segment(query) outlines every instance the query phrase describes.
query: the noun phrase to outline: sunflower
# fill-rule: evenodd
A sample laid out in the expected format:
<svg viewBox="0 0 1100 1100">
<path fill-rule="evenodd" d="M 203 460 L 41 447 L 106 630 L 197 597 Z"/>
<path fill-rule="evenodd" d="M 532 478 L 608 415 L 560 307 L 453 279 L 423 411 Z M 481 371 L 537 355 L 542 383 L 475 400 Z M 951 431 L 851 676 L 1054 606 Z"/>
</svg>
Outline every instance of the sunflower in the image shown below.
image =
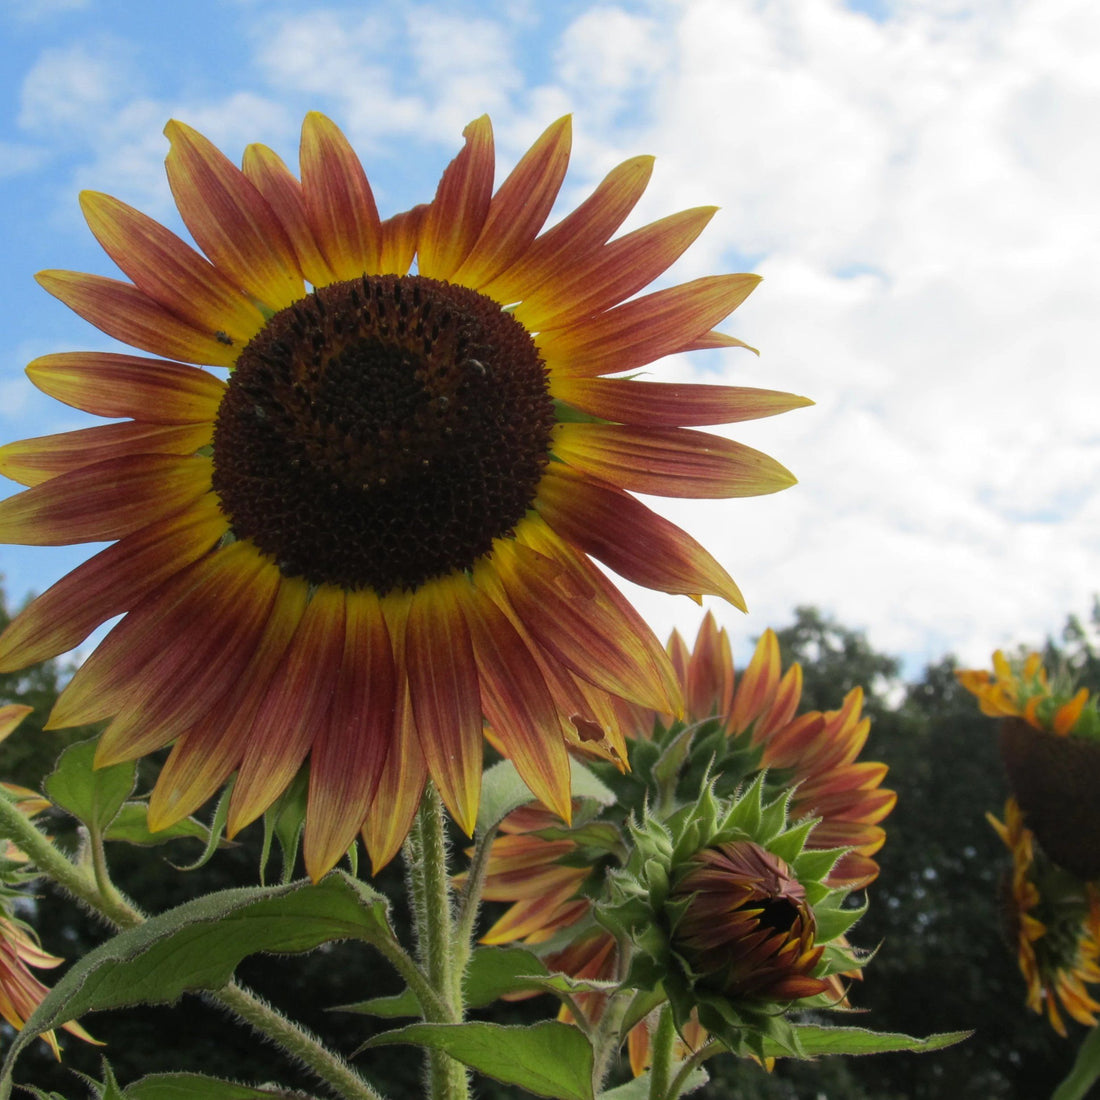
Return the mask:
<svg viewBox="0 0 1100 1100">
<path fill-rule="evenodd" d="M 1012 878 L 1003 891 L 1007 925 L 1015 946 L 1019 967 L 1027 985 L 1027 1005 L 1033 1012 L 1042 1013 L 1045 1007 L 1050 1024 L 1063 1038 L 1067 1033 L 1058 1004 L 1074 1019 L 1085 1026 L 1096 1026 L 1100 1005 L 1085 987 L 1100 981 L 1100 898 L 1093 884 L 1079 881 L 1045 859 L 1034 843 L 1034 838 L 1014 797 L 1007 799 L 1003 823 L 990 814 L 986 816 L 1013 856 Z"/>
<path fill-rule="evenodd" d="M 39 283 L 95 326 L 154 357 L 86 352 L 47 355 L 27 367 L 32 381 L 52 397 L 117 422 L 0 449 L 0 472 L 30 488 L 0 504 L 0 540 L 29 544 L 112 543 L 33 602 L 0 638 L 0 669 L 17 669 L 75 646 L 106 619 L 123 616 L 66 687 L 49 719 L 50 729 L 109 719 L 95 759 L 101 767 L 173 746 L 149 802 L 150 827 L 160 830 L 202 805 L 236 772 L 228 816 L 231 835 L 262 814 L 308 760 L 309 790 L 304 846 L 307 869 L 316 879 L 336 862 L 361 831 L 376 868 L 398 851 L 429 777 L 458 824 L 472 830 L 480 791 L 484 719 L 536 797 L 565 817 L 571 805 L 567 745 L 607 726 L 612 698 L 677 712 L 680 691 L 662 647 L 591 558 L 655 590 L 742 600 L 728 573 L 698 544 L 631 494 L 720 497 L 778 491 L 794 479 L 770 457 L 695 427 L 770 415 L 809 403 L 792 395 L 739 387 L 678 385 L 619 377 L 667 354 L 741 344 L 713 330 L 757 285 L 755 275 L 719 275 L 636 296 L 692 243 L 714 211 L 693 208 L 612 239 L 647 185 L 652 159 L 639 156 L 615 168 L 576 210 L 542 233 L 569 161 L 570 120 L 551 124 L 494 193 L 494 146 L 488 117 L 472 122 L 432 201 L 382 221 L 361 163 L 331 120 L 311 112 L 302 126 L 299 180 L 268 147 L 249 146 L 240 170 L 197 131 L 170 121 L 167 175 L 180 215 L 203 255 L 137 210 L 98 192 L 80 198 L 90 229 L 129 281 L 64 271 L 41 272 Z M 227 382 L 203 367 L 228 368 Z"/>
</svg>

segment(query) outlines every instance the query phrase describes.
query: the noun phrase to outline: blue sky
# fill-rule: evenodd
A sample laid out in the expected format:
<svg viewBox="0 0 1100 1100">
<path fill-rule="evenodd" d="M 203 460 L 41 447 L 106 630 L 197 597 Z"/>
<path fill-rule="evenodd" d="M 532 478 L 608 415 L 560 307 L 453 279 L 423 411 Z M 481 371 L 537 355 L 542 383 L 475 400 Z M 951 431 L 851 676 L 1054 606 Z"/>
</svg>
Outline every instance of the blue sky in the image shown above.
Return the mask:
<svg viewBox="0 0 1100 1100">
<path fill-rule="evenodd" d="M 1094 122 L 1100 110 L 1100 9 L 1067 0 L 859 0 L 672 0 L 645 2 L 378 3 L 200 0 L 170 6 L 130 0 L 0 0 L 0 225 L 6 261 L 0 268 L 0 438 L 12 439 L 80 426 L 79 415 L 37 394 L 21 374 L 28 359 L 52 351 L 110 347 L 109 341 L 35 286 L 33 272 L 50 266 L 114 274 L 80 218 L 79 189 L 105 190 L 178 228 L 163 175 L 164 121 L 179 116 L 238 158 L 247 141 L 267 141 L 294 164 L 300 117 L 314 107 L 334 117 L 359 149 L 384 213 L 428 198 L 467 121 L 487 110 L 494 119 L 501 171 L 560 113 L 574 112 L 574 155 L 562 207 L 576 201 L 615 163 L 641 151 L 658 155 L 657 171 L 635 222 L 709 202 L 723 209 L 669 280 L 750 267 L 766 278 L 728 328 L 762 351 L 666 360 L 653 377 L 726 381 L 805 392 L 817 406 L 730 432 L 788 464 L 802 484 L 774 497 L 728 502 L 663 502 L 659 508 L 708 544 L 743 587 L 751 615 L 714 608 L 741 639 L 787 620 L 796 603 L 817 603 L 915 666 L 950 649 L 980 663 L 996 645 L 1041 638 L 1100 589 L 1100 429 L 1096 425 L 1100 282 L 1100 152 Z M 52 583 L 84 550 L 0 548 L 0 569 L 13 602 Z M 695 629 L 700 613 L 689 601 L 632 592 L 657 631 Z"/>
</svg>

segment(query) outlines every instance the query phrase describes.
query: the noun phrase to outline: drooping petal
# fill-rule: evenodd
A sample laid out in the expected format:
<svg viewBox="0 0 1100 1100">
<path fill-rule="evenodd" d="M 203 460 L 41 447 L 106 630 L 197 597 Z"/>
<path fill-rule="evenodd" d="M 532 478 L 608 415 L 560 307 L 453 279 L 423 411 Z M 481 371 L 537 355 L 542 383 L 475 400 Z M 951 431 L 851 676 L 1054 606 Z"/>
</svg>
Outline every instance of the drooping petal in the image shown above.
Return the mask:
<svg viewBox="0 0 1100 1100">
<path fill-rule="evenodd" d="M 241 349 L 226 335 L 226 341 L 219 340 L 215 332 L 201 330 L 172 314 L 131 284 L 99 276 L 67 271 L 49 270 L 37 273 L 36 279 L 42 287 L 102 331 L 124 343 L 161 356 L 193 363 L 232 367 Z"/>
<path fill-rule="evenodd" d="M 201 806 L 216 792 L 239 765 L 257 712 L 281 666 L 285 652 L 298 627 L 308 602 L 308 585 L 302 580 L 282 578 L 262 635 L 251 650 L 247 666 L 230 693 L 209 708 L 190 730 L 180 736 L 162 768 L 149 802 L 148 820 L 151 831 L 166 828 Z"/>
<path fill-rule="evenodd" d="M 256 187 L 207 138 L 184 124 L 172 119 L 164 129 L 171 146 L 165 165 L 174 200 L 189 231 L 210 260 L 246 293 L 273 310 L 284 308 L 303 296 L 304 290 L 293 247 L 278 217 Z"/>
<path fill-rule="evenodd" d="M 158 519 L 179 512 L 209 490 L 211 462 L 207 457 L 139 454 L 76 469 L 0 501 L 0 541 L 33 545 L 63 545 L 82 542 L 106 541 L 121 538 Z"/>
<path fill-rule="evenodd" d="M 116 424 L 100 425 L 80 430 L 13 442 L 0 448 L 0 474 L 26 486 L 33 486 L 88 465 L 146 454 L 192 455 L 210 442 L 210 424 L 160 425 L 127 422 Z"/>
<path fill-rule="evenodd" d="M 204 370 L 184 364 L 111 353 L 78 352 L 48 355 L 34 360 L 26 368 L 27 376 L 41 391 L 69 405 L 103 417 L 130 418 L 153 424 L 178 424 L 212 422 L 225 391 L 225 383 Z"/>
<path fill-rule="evenodd" d="M 263 327 L 264 315 L 224 274 L 159 223 L 117 199 L 98 192 L 85 191 L 81 195 L 81 206 L 89 226 L 103 248 L 136 286 L 165 309 L 202 331 L 224 333 L 241 347 Z"/>
<path fill-rule="evenodd" d="M 201 578 L 188 594 L 188 622 L 162 644 L 174 659 L 157 664 L 155 673 L 147 666 L 137 672 L 140 694 L 123 686 L 118 690 L 125 699 L 115 718 L 101 736 L 95 757 L 103 766 L 138 757 L 167 744 L 192 727 L 216 701 L 221 700 L 240 679 L 264 631 L 279 584 L 279 570 L 246 542 L 233 542 L 204 559 Z M 180 684 L 187 684 L 187 691 L 179 691 Z"/>
<path fill-rule="evenodd" d="M 385 761 L 396 739 L 397 684 L 392 644 L 377 597 L 372 592 L 360 591 L 348 595 L 346 612 L 344 650 L 328 722 L 322 729 L 311 750 L 309 796 L 303 847 L 306 870 L 315 882 L 337 862 L 355 840 L 377 791 Z"/>
<path fill-rule="evenodd" d="M 495 552 L 500 579 L 508 602 L 533 638 L 564 666 L 596 686 L 662 712 L 679 712 L 678 692 L 666 654 L 633 609 L 619 600 L 612 584 L 595 569 L 585 570 L 585 560 L 558 546 L 552 558 L 544 552 L 552 548 L 541 541 L 538 549 L 520 543 L 498 542 Z M 535 539 L 532 522 L 524 525 L 525 542 Z"/>
<path fill-rule="evenodd" d="M 434 199 L 423 221 L 418 252 L 418 271 L 422 276 L 447 280 L 466 258 L 481 232 L 489 209 L 495 165 L 492 126 L 486 114 L 468 124 L 463 133 L 466 144 L 444 171 Z"/>
<path fill-rule="evenodd" d="M 304 118 L 301 134 L 300 163 L 305 212 L 313 233 L 336 279 L 343 281 L 378 271 L 381 247 L 381 227 L 375 200 L 361 163 L 339 128 L 324 115 L 312 110 Z"/>
<path fill-rule="evenodd" d="M 718 595 L 745 611 L 743 596 L 725 569 L 691 536 L 626 493 L 598 480 L 581 474 L 562 463 L 550 464 L 539 486 L 536 508 L 551 528 L 568 541 L 630 581 L 661 591 L 690 595 L 698 601 L 703 594 Z"/>
<path fill-rule="evenodd" d="M 560 731 L 558 713 L 539 667 L 527 646 L 500 609 L 486 596 L 466 600 L 462 606 L 474 651 L 480 686 L 482 708 L 506 755 L 535 796 L 568 823 L 571 814 L 569 761 Z"/>
<path fill-rule="evenodd" d="M 246 147 L 242 161 L 242 171 L 266 200 L 278 218 L 291 242 L 300 268 L 306 280 L 316 287 L 326 286 L 337 280 L 315 237 L 306 214 L 301 184 L 278 155 L 268 147 L 257 143 Z"/>
<path fill-rule="evenodd" d="M 594 315 L 566 328 L 540 333 L 536 341 L 545 360 L 553 373 L 587 377 L 636 369 L 666 355 L 683 351 L 741 304 L 760 281 L 757 275 L 737 274 L 706 277 L 636 298 L 604 313 Z"/>
<path fill-rule="evenodd" d="M 577 319 L 604 311 L 636 293 L 669 267 L 696 239 L 716 211 L 716 207 L 700 207 L 672 215 L 610 242 L 581 265 L 576 266 L 549 280 L 515 307 L 515 316 L 532 332 L 562 327 Z"/>
<path fill-rule="evenodd" d="M 227 829 L 231 836 L 260 815 L 284 791 L 301 766 L 312 744 L 319 738 L 328 721 L 344 653 L 346 592 L 331 586 L 319 586 L 313 593 L 278 669 L 256 710 L 229 806 Z"/>
<path fill-rule="evenodd" d="M 448 810 L 466 833 L 472 834 L 476 819 L 482 770 L 482 715 L 477 667 L 462 607 L 471 597 L 468 580 L 462 575 L 428 582 L 411 593 L 405 636 L 405 669 L 416 727 L 429 771 Z"/>
<path fill-rule="evenodd" d="M 566 116 L 549 126 L 518 163 L 491 200 L 481 232 L 465 260 L 453 274 L 451 280 L 476 289 L 489 282 L 523 255 L 542 227 L 558 194 L 567 168 L 571 143 L 571 118 Z"/>
<path fill-rule="evenodd" d="M 770 416 L 814 404 L 810 399 L 777 391 L 744 387 L 666 383 L 620 379 L 575 377 L 557 371 L 551 376 L 550 388 L 553 396 L 586 413 L 614 422 L 651 427 L 686 427 L 732 423 Z"/>
<path fill-rule="evenodd" d="M 138 604 L 148 594 L 210 550 L 226 531 L 226 522 L 212 493 L 205 495 L 187 509 L 144 527 L 116 542 L 68 573 L 15 617 L 0 637 L 0 671 L 13 671 L 70 650 L 104 622 Z"/>
<path fill-rule="evenodd" d="M 554 430 L 553 454 L 581 471 L 626 490 L 673 497 L 732 497 L 770 494 L 791 486 L 796 480 L 788 470 L 766 454 L 724 437 L 682 428 L 636 428 L 622 424 L 559 423 Z"/>
</svg>

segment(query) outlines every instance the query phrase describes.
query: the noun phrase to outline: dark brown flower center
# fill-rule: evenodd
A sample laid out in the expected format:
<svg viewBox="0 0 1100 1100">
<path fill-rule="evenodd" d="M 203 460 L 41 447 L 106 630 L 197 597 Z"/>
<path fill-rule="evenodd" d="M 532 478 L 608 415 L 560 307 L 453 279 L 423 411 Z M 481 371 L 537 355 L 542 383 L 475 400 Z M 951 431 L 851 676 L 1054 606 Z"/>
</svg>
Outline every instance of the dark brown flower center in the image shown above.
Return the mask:
<svg viewBox="0 0 1100 1100">
<path fill-rule="evenodd" d="M 431 578 L 470 569 L 496 538 L 508 535 L 530 507 L 548 457 L 554 414 L 544 365 L 527 330 L 496 303 L 467 288 L 421 277 L 366 276 L 320 289 L 275 315 L 243 350 L 220 407 L 214 433 L 214 486 L 234 532 L 274 559 L 284 574 L 348 589 L 413 589 Z"/>
</svg>

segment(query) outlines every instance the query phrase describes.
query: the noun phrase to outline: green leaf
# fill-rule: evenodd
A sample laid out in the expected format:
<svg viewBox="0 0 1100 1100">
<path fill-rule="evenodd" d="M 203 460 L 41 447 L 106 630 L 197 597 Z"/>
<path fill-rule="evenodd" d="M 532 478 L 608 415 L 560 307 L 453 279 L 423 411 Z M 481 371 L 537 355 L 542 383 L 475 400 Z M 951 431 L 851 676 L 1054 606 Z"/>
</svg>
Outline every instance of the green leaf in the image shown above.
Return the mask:
<svg viewBox="0 0 1100 1100">
<path fill-rule="evenodd" d="M 171 1003 L 186 991 L 219 989 L 227 983 L 240 960 L 257 952 L 303 952 L 335 939 L 356 939 L 371 943 L 389 936 L 386 899 L 362 883 L 336 871 L 315 885 L 307 882 L 286 886 L 231 889 L 195 899 L 114 937 L 77 961 L 43 1000 L 9 1048 L 0 1079 L 0 1097 L 10 1096 L 10 1073 L 17 1055 L 37 1036 L 89 1012 L 141 1003 Z"/>
<path fill-rule="evenodd" d="M 110 841 L 121 841 L 140 846 L 156 846 L 181 838 L 193 838 L 205 843 L 209 840 L 211 830 L 193 818 L 186 818 L 162 830 L 151 832 L 148 827 L 147 816 L 148 805 L 144 802 L 128 801 L 123 804 L 118 813 L 107 828 L 104 839 Z"/>
<path fill-rule="evenodd" d="M 70 813 L 94 832 L 101 834 L 110 824 L 134 789 L 136 765 L 133 761 L 96 770 L 93 765 L 97 739 L 72 744 L 61 755 L 54 770 L 44 781 L 44 791 L 54 804 Z"/>
<path fill-rule="evenodd" d="M 1066 1078 L 1059 1084 L 1052 1096 L 1051 1100 L 1084 1100 L 1088 1096 L 1093 1085 L 1100 1076 L 1100 1028 L 1093 1027 L 1086 1034 L 1079 1048 L 1074 1064 Z"/>
<path fill-rule="evenodd" d="M 127 1087 L 124 1094 L 125 1100 L 271 1100 L 275 1098 L 287 1098 L 305 1095 L 273 1087 L 254 1087 L 193 1073 L 165 1073 L 146 1076 Z"/>
<path fill-rule="evenodd" d="M 534 795 L 520 777 L 511 761 L 502 761 L 484 772 L 477 824 L 477 833 L 484 833 L 497 824 L 511 811 L 536 799 Z M 615 800 L 615 794 L 586 767 L 574 759 L 570 759 L 572 793 L 574 798 L 591 798 L 601 805 L 611 805 Z"/>
<path fill-rule="evenodd" d="M 590 1044 L 577 1027 L 555 1021 L 548 1021 L 526 1027 L 506 1026 L 483 1022 L 456 1024 L 414 1024 L 373 1037 L 363 1046 L 370 1048 L 397 1043 L 407 1043 L 442 1051 L 478 1072 L 506 1084 L 518 1086 L 536 1095 L 561 1100 L 593 1100 L 592 1084 L 593 1052 Z"/>
<path fill-rule="evenodd" d="M 923 1039 L 911 1037 L 900 1033 L 874 1032 L 866 1029 L 851 1027 L 827 1027 L 815 1025 L 797 1025 L 795 1029 L 804 1055 L 810 1057 L 833 1054 L 846 1055 L 858 1055 L 905 1051 L 912 1052 L 928 1052 L 958 1043 L 971 1035 L 970 1030 L 935 1034 Z M 766 1056 L 785 1056 L 788 1052 L 772 1041 L 765 1038 L 763 1048 Z"/>
</svg>

